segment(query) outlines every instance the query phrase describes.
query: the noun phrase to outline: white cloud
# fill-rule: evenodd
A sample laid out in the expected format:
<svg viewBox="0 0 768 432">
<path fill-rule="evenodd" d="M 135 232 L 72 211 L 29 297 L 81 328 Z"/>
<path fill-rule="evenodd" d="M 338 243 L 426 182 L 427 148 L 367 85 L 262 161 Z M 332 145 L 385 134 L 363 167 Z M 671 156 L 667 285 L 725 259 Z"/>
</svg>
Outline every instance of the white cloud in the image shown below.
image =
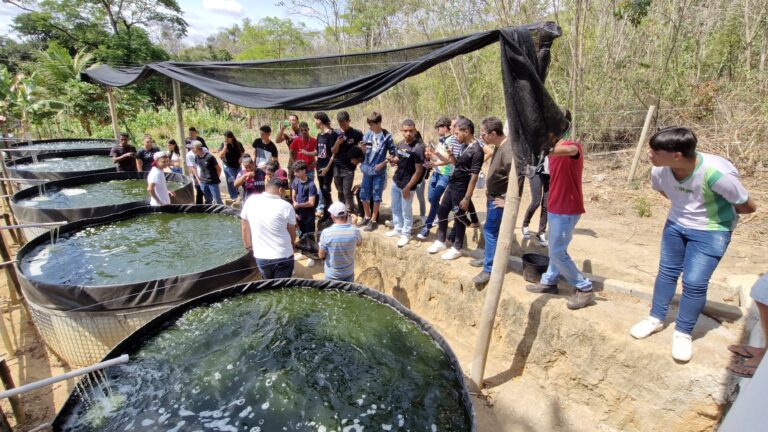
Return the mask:
<svg viewBox="0 0 768 432">
<path fill-rule="evenodd" d="M 243 6 L 238 1 L 234 0 L 203 0 L 202 5 L 205 10 L 216 12 L 220 12 L 232 15 L 240 15 L 243 10 Z"/>
</svg>

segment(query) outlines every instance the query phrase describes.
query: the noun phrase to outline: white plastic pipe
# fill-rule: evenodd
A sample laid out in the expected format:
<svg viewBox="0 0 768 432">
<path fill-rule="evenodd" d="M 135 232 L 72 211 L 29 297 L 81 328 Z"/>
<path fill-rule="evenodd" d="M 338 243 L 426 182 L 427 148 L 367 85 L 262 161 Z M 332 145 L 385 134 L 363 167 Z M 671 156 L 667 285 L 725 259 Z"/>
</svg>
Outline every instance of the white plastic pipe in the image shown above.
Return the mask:
<svg viewBox="0 0 768 432">
<path fill-rule="evenodd" d="M 64 225 L 70 223 L 66 221 L 59 221 L 57 222 L 35 223 L 26 224 L 8 225 L 0 225 L 0 229 L 8 229 L 27 228 L 50 227 L 54 227 Z"/>
<path fill-rule="evenodd" d="M 122 356 L 69 372 L 53 377 L 48 378 L 5 391 L 0 393 L 0 400 L 5 399 L 62 381 L 83 375 L 115 365 L 126 363 L 129 361 L 129 356 L 126 354 L 122 355 Z"/>
</svg>

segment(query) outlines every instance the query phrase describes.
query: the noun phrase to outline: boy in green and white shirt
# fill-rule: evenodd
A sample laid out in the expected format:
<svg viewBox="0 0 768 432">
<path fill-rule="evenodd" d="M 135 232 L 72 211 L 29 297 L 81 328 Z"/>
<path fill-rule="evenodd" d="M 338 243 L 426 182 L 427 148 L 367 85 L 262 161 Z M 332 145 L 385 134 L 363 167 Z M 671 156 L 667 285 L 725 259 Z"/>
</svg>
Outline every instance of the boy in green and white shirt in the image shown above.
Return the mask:
<svg viewBox="0 0 768 432">
<path fill-rule="evenodd" d="M 650 140 L 649 159 L 654 166 L 652 170 L 652 187 L 671 201 L 671 206 L 662 236 L 660 264 L 654 288 L 653 302 L 649 318 L 637 323 L 630 331 L 632 336 L 639 339 L 646 337 L 662 329 L 669 305 L 675 293 L 679 276 L 683 275 L 683 288 L 673 336 L 672 355 L 675 360 L 687 362 L 692 356 L 691 333 L 705 304 L 709 280 L 726 250 L 740 214 L 753 213 L 756 209 L 756 205 L 740 182 L 737 170 L 730 162 L 719 156 L 696 152 L 697 138 L 691 130 L 681 127 L 671 127 L 659 131 Z"/>
</svg>

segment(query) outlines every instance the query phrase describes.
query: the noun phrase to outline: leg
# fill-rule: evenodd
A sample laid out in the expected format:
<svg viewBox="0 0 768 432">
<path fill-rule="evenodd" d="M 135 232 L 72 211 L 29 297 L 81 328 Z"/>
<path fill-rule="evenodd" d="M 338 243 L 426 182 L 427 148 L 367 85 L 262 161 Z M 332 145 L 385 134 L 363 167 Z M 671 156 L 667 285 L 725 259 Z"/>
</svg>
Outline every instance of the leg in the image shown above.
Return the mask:
<svg viewBox="0 0 768 432">
<path fill-rule="evenodd" d="M 522 223 L 522 227 L 528 227 L 533 216 L 533 215 L 538 208 L 542 200 L 542 190 L 541 177 L 538 173 L 529 180 L 531 195 L 531 200 L 529 205 L 525 213 L 524 218 Z"/>
<path fill-rule="evenodd" d="M 415 193 L 419 203 L 419 216 L 423 219 L 426 213 L 425 196 L 424 192 L 426 180 L 422 180 L 417 186 Z"/>
<path fill-rule="evenodd" d="M 293 257 L 275 260 L 273 274 L 273 278 L 291 278 L 293 274 L 294 268 L 295 263 Z"/>
<path fill-rule="evenodd" d="M 441 242 L 445 242 L 448 228 L 448 217 L 453 206 L 451 197 L 453 193 L 450 187 L 449 187 L 443 196 L 437 213 L 438 222 L 437 239 Z"/>
<path fill-rule="evenodd" d="M 348 211 L 353 214 L 356 214 L 355 196 L 352 192 L 352 189 L 354 181 L 354 175 L 346 175 L 342 177 L 343 200 L 348 208 Z"/>
<path fill-rule="evenodd" d="M 324 189 L 325 180 L 325 176 L 318 176 L 319 199 L 319 203 L 317 207 L 317 211 L 325 213 L 325 209 L 331 204 L 326 205 L 326 195 Z"/>
<path fill-rule="evenodd" d="M 414 192 L 417 191 L 412 191 L 408 199 L 402 199 L 401 203 L 402 211 L 402 217 L 403 223 L 401 231 L 402 235 L 410 237 L 412 233 L 413 221 L 413 210 Z"/>
<path fill-rule="evenodd" d="M 271 263 L 272 260 L 264 259 L 256 259 L 257 266 L 261 275 L 262 279 L 274 279 L 273 265 Z"/>
<path fill-rule="evenodd" d="M 215 204 L 223 204 L 223 201 L 221 195 L 220 187 L 219 183 L 214 185 L 210 185 L 211 187 L 211 192 L 213 200 Z"/>
<path fill-rule="evenodd" d="M 454 222 L 453 226 L 455 231 L 455 239 L 453 242 L 453 247 L 458 250 L 462 249 L 464 245 L 465 234 L 466 230 L 466 225 L 457 219 L 461 217 L 466 217 L 466 212 L 460 209 L 457 213 L 454 218 Z M 472 209 L 468 207 L 469 211 Z M 469 205 L 471 207 L 471 201 Z"/>
<path fill-rule="evenodd" d="M 651 312 L 651 316 L 661 321 L 665 320 L 668 310 L 669 305 L 675 293 L 678 279 L 683 270 L 685 255 L 685 240 L 682 234 L 682 227 L 668 220 L 662 232 L 661 249 L 658 273 L 655 281 Z M 550 215 L 550 238 L 553 234 L 554 222 L 553 215 Z M 551 247 L 551 237 L 550 239 L 550 249 Z"/>
<path fill-rule="evenodd" d="M 227 188 L 229 195 L 232 200 L 236 200 L 239 195 L 238 187 L 237 189 L 234 185 L 234 180 L 236 179 L 238 170 L 237 168 L 232 168 L 224 165 L 224 170 Z"/>
<path fill-rule="evenodd" d="M 395 231 L 401 231 L 403 227 L 404 222 L 403 215 L 403 207 L 402 205 L 405 200 L 402 197 L 402 191 L 397 185 L 393 183 L 391 190 L 391 199 L 392 221 Z"/>
<path fill-rule="evenodd" d="M 685 249 L 685 261 L 683 271 L 683 287 L 679 311 L 676 321 L 676 330 L 686 334 L 691 334 L 698 318 L 706 303 L 706 295 L 710 278 L 727 248 L 732 234 L 727 231 L 709 231 L 685 229 L 687 241 Z"/>
<path fill-rule="evenodd" d="M 380 175 L 373 176 L 372 183 L 373 194 L 372 195 L 372 199 L 374 203 L 373 207 L 372 218 L 373 221 L 378 221 L 380 205 L 381 205 L 382 197 L 386 184 L 386 174 Z M 393 184 L 393 189 L 395 186 Z"/>
<path fill-rule="evenodd" d="M 546 233 L 548 214 L 547 202 L 548 198 L 550 177 L 546 174 L 542 174 L 540 175 L 542 186 L 542 194 L 540 215 L 539 228 L 539 234 L 542 235 Z"/>
<path fill-rule="evenodd" d="M 497 240 L 500 228 L 501 220 L 503 212 L 503 208 L 496 208 L 492 200 L 489 199 L 487 205 L 487 214 L 483 229 L 483 234 L 485 241 L 483 271 L 489 273 L 491 272 L 496 249 Z"/>
<path fill-rule="evenodd" d="M 472 200 L 470 199 L 467 212 L 469 217 L 470 222 L 474 225 L 478 225 L 479 224 L 479 220 L 476 209 Z"/>
<path fill-rule="evenodd" d="M 359 191 L 360 199 L 362 203 L 364 211 L 364 217 L 367 219 L 371 219 L 371 210 L 370 201 L 372 197 L 373 187 L 373 177 L 364 173 L 362 182 Z"/>
<path fill-rule="evenodd" d="M 200 205 L 204 204 L 204 193 L 200 185 L 196 183 L 194 187 L 196 192 L 195 197 L 195 203 L 196 205 Z"/>
<path fill-rule="evenodd" d="M 549 247 L 550 251 L 550 264 L 554 254 L 555 260 L 555 264 L 559 272 L 566 280 L 570 284 L 580 291 L 591 291 L 592 287 L 592 283 L 588 279 L 584 278 L 567 252 L 567 248 L 571 240 L 575 226 L 581 215 L 557 215 L 558 218 L 562 220 L 561 225 L 561 232 L 559 235 L 559 246 L 553 254 L 551 243 Z"/>
<path fill-rule="evenodd" d="M 201 184 L 201 188 L 205 200 L 205 204 L 213 204 L 213 200 L 212 189 L 209 187 L 212 185 L 206 184 Z M 217 187 L 219 186 L 217 185 L 213 185 Z"/>
</svg>

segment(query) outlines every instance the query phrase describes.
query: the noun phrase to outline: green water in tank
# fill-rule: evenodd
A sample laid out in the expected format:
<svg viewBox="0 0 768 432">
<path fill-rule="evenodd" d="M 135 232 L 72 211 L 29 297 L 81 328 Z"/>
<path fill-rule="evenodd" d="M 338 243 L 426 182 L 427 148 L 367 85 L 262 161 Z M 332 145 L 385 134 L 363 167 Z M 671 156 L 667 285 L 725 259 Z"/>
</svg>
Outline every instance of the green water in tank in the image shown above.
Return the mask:
<svg viewBox="0 0 768 432">
<path fill-rule="evenodd" d="M 39 246 L 23 257 L 21 261 L 22 272 L 28 279 L 53 284 L 84 285 L 101 285 L 130 283 L 160 279 L 176 275 L 200 272 L 228 263 L 245 254 L 241 239 L 240 221 L 237 217 L 222 214 L 170 213 L 154 213 L 87 228 L 62 236 L 53 243 L 47 242 Z"/>
<path fill-rule="evenodd" d="M 37 188 L 42 192 L 30 198 L 18 201 L 17 205 L 46 209 L 73 208 L 86 208 L 122 204 L 150 198 L 147 191 L 147 181 L 140 179 L 132 179 L 130 180 L 116 180 L 78 185 L 60 189 L 50 189 L 42 185 Z M 182 187 L 182 182 L 167 182 L 168 191 L 176 191 Z"/>
<path fill-rule="evenodd" d="M 12 168 L 19 171 L 42 172 L 73 172 L 99 170 L 111 168 L 115 166 L 110 156 L 105 155 L 91 155 L 87 156 L 82 156 L 62 158 L 42 158 L 35 162 L 25 163 L 14 165 Z"/>
<path fill-rule="evenodd" d="M 194 431 L 201 430 L 266 432 L 279 431 L 471 431 L 471 420 L 461 398 L 460 374 L 437 344 L 415 324 L 390 307 L 354 293 L 306 288 L 283 288 L 244 295 L 190 310 L 169 327 L 149 339 L 127 364 L 108 368 L 109 391 L 104 387 L 90 391 L 90 404 L 80 403 L 65 424 L 64 431 Z"/>
</svg>

